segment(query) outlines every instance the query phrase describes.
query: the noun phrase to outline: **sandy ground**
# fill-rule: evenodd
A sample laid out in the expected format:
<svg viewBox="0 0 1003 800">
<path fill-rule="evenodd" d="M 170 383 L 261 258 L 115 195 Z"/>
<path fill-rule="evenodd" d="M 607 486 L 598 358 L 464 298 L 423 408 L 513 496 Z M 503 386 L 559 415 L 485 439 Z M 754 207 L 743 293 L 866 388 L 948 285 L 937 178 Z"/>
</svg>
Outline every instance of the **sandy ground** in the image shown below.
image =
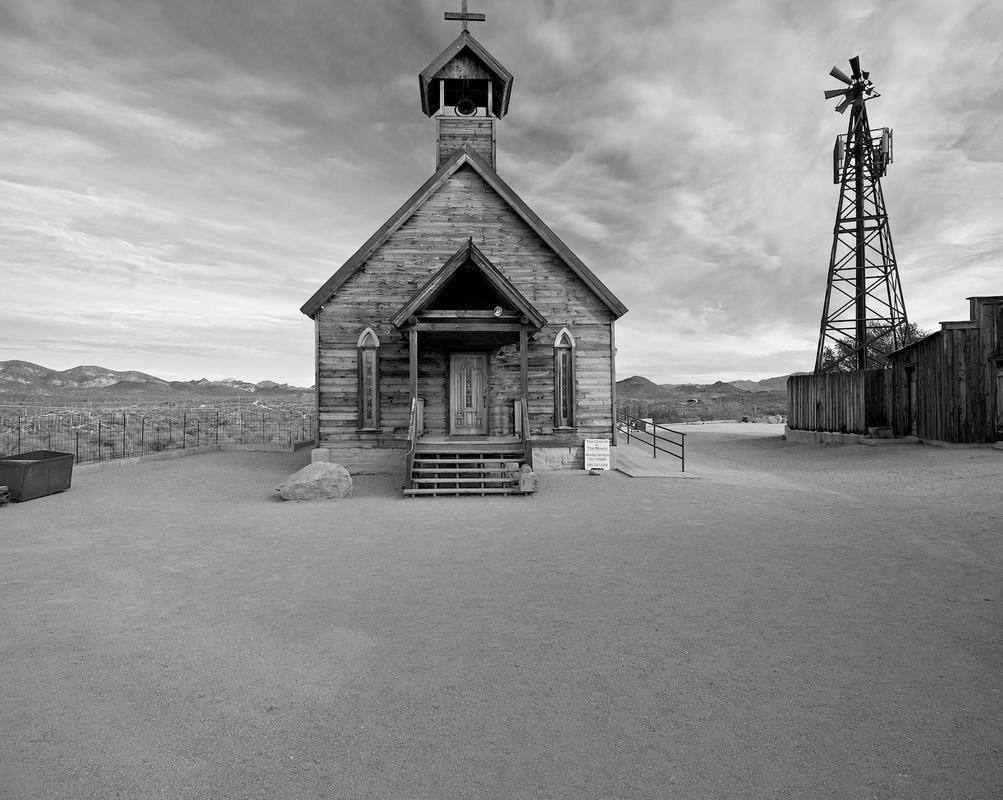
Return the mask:
<svg viewBox="0 0 1003 800">
<path fill-rule="evenodd" d="M 402 499 L 390 478 L 359 477 L 353 500 L 320 504 L 281 502 L 272 488 L 309 459 L 308 451 L 295 454 L 219 453 L 75 475 L 71 491 L 0 509 L 0 798 L 998 798 L 1003 796 L 1003 572 L 1003 452 L 908 445 L 815 447 L 782 442 L 777 425 L 688 426 L 688 468 L 695 481 L 546 472 L 536 497 Z"/>
</svg>

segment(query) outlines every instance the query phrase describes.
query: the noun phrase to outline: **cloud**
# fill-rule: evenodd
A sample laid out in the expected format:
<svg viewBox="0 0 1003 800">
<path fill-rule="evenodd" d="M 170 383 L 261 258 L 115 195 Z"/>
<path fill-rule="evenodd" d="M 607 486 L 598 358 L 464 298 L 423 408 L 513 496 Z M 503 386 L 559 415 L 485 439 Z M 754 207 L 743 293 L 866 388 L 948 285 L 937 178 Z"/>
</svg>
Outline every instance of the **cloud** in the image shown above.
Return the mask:
<svg viewBox="0 0 1003 800">
<path fill-rule="evenodd" d="M 830 166 L 832 140 L 847 124 L 821 96 L 829 67 L 859 53 L 883 96 L 868 106 L 873 125 L 895 128 L 896 158 L 883 185 L 909 314 L 924 327 L 965 314 L 965 295 L 1000 293 L 999 266 L 1003 252 L 1001 37 L 1003 24 L 990 3 L 901 0 L 825 5 L 788 2 L 667 3 L 651 0 L 616 6 L 600 0 L 488 3 L 488 22 L 472 31 L 516 75 L 510 114 L 497 125 L 500 174 L 631 309 L 618 325 L 619 370 L 674 382 L 701 377 L 764 377 L 809 367 L 813 360 L 837 199 Z M 228 363 L 220 373 L 312 383 L 311 325 L 297 309 L 433 171 L 434 123 L 419 112 L 416 74 L 457 34 L 433 1 L 385 3 L 247 0 L 143 2 L 40 0 L 0 6 L 0 266 L 10 291 L 0 302 L 0 336 L 56 354 L 71 348 L 89 361 L 157 372 L 127 354 L 181 371 Z M 77 330 L 68 318 L 53 336 L 19 308 L 56 312 L 72 303 L 94 311 Z"/>
</svg>

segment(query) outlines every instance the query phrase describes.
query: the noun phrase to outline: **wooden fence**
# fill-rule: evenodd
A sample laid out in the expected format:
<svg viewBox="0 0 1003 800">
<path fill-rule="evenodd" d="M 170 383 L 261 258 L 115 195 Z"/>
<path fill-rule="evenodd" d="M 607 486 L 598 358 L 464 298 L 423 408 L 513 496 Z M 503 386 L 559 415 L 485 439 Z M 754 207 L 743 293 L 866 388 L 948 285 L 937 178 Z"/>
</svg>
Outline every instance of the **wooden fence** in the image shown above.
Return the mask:
<svg viewBox="0 0 1003 800">
<path fill-rule="evenodd" d="M 859 370 L 853 371 L 791 376 L 787 381 L 788 401 L 788 425 L 790 429 L 865 434 L 869 427 L 884 427 L 893 425 L 893 384 L 890 370 Z"/>
</svg>

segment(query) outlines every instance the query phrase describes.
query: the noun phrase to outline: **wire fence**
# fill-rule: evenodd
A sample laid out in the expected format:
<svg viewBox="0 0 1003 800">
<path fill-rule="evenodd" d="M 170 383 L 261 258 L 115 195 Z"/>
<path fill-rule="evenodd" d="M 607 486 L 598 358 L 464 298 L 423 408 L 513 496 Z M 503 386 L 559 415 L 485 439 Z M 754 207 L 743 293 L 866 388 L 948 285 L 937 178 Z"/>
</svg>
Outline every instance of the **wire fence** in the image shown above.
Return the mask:
<svg viewBox="0 0 1003 800">
<path fill-rule="evenodd" d="M 184 410 L 171 413 L 133 413 L 122 411 L 58 411 L 47 413 L 0 414 L 0 457 L 39 450 L 73 453 L 76 464 L 90 463 L 138 456 L 170 450 L 205 447 L 260 446 L 264 449 L 290 448 L 316 439 L 316 417 L 313 411 L 225 409 L 221 410 Z"/>
</svg>

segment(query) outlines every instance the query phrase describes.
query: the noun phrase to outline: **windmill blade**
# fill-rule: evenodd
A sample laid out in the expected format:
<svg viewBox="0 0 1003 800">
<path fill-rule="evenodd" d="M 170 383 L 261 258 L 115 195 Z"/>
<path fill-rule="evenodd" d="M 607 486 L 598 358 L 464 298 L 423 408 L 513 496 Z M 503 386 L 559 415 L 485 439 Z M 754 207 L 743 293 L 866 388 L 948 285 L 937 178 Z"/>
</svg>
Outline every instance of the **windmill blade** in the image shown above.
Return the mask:
<svg viewBox="0 0 1003 800">
<path fill-rule="evenodd" d="M 835 66 L 831 70 L 829 75 L 839 80 L 848 85 L 852 85 L 852 80 L 844 73 Z"/>
<path fill-rule="evenodd" d="M 845 112 L 846 108 L 852 103 L 852 98 L 848 97 L 835 107 L 835 111 L 841 114 Z"/>
<path fill-rule="evenodd" d="M 860 64 L 859 62 L 860 58 L 859 55 L 850 59 L 849 61 L 851 68 L 852 75 L 854 79 L 859 79 L 861 76 Z"/>
<path fill-rule="evenodd" d="M 848 90 L 846 89 L 832 89 L 828 90 L 824 90 L 824 95 L 826 99 L 832 99 L 838 96 L 843 96 L 847 94 Z"/>
</svg>

